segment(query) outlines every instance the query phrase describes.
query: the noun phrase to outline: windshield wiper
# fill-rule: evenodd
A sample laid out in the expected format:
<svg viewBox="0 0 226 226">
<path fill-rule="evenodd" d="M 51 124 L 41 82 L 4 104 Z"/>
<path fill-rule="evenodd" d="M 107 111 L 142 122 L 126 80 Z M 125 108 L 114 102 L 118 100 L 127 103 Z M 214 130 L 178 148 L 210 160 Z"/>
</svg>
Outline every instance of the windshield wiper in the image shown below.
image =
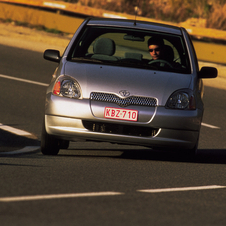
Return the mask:
<svg viewBox="0 0 226 226">
<path fill-rule="evenodd" d="M 71 59 L 73 60 L 72 61 L 88 62 L 94 62 L 101 63 L 104 61 L 92 58 L 79 57 L 75 57 Z"/>
</svg>

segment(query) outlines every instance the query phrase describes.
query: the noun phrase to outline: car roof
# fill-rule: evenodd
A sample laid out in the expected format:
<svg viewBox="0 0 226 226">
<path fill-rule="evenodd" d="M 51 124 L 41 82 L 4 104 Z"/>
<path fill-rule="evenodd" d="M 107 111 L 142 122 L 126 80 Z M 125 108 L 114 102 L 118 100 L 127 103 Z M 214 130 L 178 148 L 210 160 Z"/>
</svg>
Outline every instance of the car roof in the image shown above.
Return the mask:
<svg viewBox="0 0 226 226">
<path fill-rule="evenodd" d="M 180 35 L 182 34 L 181 28 L 175 26 L 158 23 L 144 21 L 124 19 L 120 19 L 102 18 L 90 18 L 88 21 L 87 25 L 94 26 L 104 26 L 119 27 L 132 28 L 137 29 L 141 29 L 153 31 L 162 32 L 171 34 Z"/>
</svg>

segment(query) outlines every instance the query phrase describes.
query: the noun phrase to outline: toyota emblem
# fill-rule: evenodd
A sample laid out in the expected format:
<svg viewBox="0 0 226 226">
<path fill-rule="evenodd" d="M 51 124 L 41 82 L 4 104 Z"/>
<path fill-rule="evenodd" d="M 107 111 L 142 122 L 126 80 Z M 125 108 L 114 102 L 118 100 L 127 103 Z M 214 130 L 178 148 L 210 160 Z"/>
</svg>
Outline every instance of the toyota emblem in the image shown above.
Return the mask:
<svg viewBox="0 0 226 226">
<path fill-rule="evenodd" d="M 125 90 L 121 90 L 120 92 L 119 90 L 119 94 L 123 97 L 128 97 L 130 95 L 129 91 Z"/>
</svg>

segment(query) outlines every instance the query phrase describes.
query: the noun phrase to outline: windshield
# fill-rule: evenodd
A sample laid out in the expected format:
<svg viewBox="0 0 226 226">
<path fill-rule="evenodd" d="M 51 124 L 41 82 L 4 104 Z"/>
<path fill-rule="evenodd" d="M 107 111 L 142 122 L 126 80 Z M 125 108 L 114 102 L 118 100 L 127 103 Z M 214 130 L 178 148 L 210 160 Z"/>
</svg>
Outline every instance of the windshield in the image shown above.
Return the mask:
<svg viewBox="0 0 226 226">
<path fill-rule="evenodd" d="M 83 33 L 77 38 L 72 48 L 68 57 L 68 61 L 82 62 L 100 64 L 106 64 L 116 66 L 140 68 L 154 70 L 159 70 L 180 73 L 189 73 L 191 72 L 189 60 L 185 45 L 182 36 L 136 29 L 131 29 L 116 27 L 118 28 L 113 27 L 87 26 Z"/>
</svg>

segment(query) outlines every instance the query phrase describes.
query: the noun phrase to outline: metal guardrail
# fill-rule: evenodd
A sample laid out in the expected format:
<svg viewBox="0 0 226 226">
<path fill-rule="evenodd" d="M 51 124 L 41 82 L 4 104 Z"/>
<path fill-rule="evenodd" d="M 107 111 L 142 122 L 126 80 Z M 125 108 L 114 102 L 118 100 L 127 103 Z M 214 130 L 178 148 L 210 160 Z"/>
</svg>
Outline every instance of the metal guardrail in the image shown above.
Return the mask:
<svg viewBox="0 0 226 226">
<path fill-rule="evenodd" d="M 55 10 L 60 12 L 61 11 L 66 13 L 83 15 L 85 17 L 89 16 L 100 17 L 121 18 L 130 19 L 134 19 L 134 15 L 130 15 L 121 13 L 117 13 L 100 9 L 95 9 L 90 7 L 84 6 L 79 5 L 79 4 L 63 2 L 64 1 L 44 0 L 0 0 L 0 2 L 7 3 L 30 6 Z M 194 36 L 198 38 L 206 38 L 213 39 L 222 40 L 226 41 L 226 31 L 219 30 L 215 29 L 203 28 L 191 26 L 187 25 L 183 23 L 177 24 L 171 23 L 167 23 L 169 24 L 177 26 L 184 26 L 192 36 Z M 164 23 L 161 21 L 159 21 L 152 19 L 144 17 L 137 17 L 137 20 L 139 20 L 155 22 Z M 163 22 L 166 23 L 168 22 Z"/>
</svg>

